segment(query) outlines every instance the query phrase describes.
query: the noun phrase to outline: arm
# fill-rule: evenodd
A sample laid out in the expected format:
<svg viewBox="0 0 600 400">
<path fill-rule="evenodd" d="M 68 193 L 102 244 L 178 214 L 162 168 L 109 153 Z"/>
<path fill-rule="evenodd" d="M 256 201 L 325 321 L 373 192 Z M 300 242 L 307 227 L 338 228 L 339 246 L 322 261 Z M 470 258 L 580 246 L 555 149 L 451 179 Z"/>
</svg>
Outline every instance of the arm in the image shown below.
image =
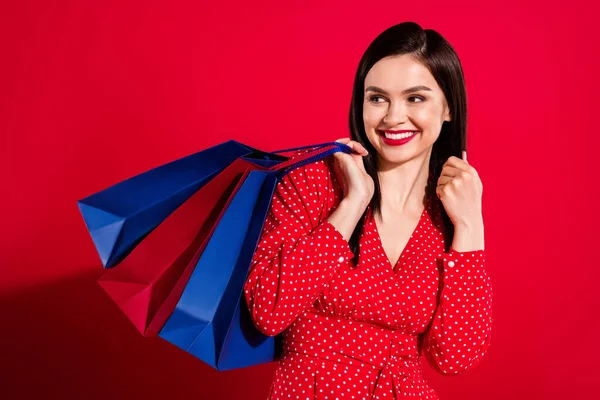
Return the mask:
<svg viewBox="0 0 600 400">
<path fill-rule="evenodd" d="M 326 164 L 321 161 L 291 171 L 277 185 L 261 236 L 250 267 L 250 271 L 244 286 L 244 293 L 254 324 L 266 335 L 273 336 L 283 331 L 303 312 L 315 302 L 323 286 L 347 260 L 354 256 L 346 239 L 329 220 L 321 218 L 321 214 L 326 211 L 331 182 Z M 339 206 L 333 214 L 342 213 L 343 209 Z"/>
<path fill-rule="evenodd" d="M 492 287 L 491 280 L 486 271 L 486 257 L 485 250 L 480 250 L 483 246 L 483 227 L 470 231 L 463 227 L 457 227 L 452 247 L 449 252 L 443 254 L 442 288 L 438 306 L 429 329 L 424 335 L 424 350 L 425 356 L 431 366 L 444 375 L 455 375 L 468 370 L 478 365 L 490 346 L 492 322 Z"/>
</svg>

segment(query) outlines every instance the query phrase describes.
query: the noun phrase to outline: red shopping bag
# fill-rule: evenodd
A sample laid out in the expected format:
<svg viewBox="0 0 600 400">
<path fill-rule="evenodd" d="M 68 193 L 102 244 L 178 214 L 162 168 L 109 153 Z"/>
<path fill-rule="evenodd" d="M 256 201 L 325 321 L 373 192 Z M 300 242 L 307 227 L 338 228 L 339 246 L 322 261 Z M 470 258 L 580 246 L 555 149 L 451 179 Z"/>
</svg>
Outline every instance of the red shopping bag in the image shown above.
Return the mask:
<svg viewBox="0 0 600 400">
<path fill-rule="evenodd" d="M 108 270 L 97 281 L 142 334 L 146 336 L 156 336 L 175 307 L 195 264 L 223 211 L 248 172 L 248 163 L 239 158 L 193 195 L 144 238 L 136 248 L 114 268 Z"/>
<path fill-rule="evenodd" d="M 335 151 L 352 152 L 349 147 L 336 143 L 327 143 L 322 145 L 316 145 L 317 150 L 299 155 L 274 165 L 269 161 L 239 158 L 215 176 L 205 185 L 198 190 L 140 241 L 126 257 L 113 268 L 107 270 L 97 281 L 142 334 L 146 336 L 157 336 L 176 307 L 194 270 L 222 216 L 250 173 L 255 170 L 262 170 L 283 176 L 290 169 L 322 158 Z"/>
</svg>

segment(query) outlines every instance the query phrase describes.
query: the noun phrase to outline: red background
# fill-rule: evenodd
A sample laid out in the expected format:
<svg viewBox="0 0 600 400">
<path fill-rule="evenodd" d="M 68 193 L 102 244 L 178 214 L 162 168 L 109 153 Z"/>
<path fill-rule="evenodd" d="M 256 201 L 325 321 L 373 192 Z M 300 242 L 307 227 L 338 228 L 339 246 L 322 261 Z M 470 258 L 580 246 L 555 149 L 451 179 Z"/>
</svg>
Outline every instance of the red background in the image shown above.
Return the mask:
<svg viewBox="0 0 600 400">
<path fill-rule="evenodd" d="M 598 97 L 597 12 L 575 0 L 556 7 L 544 2 L 507 0 L 482 6 L 469 2 L 326 2 L 214 2 L 183 1 L 173 5 L 163 1 L 2 1 L 0 12 L 0 174 L 1 178 L 0 398 L 122 399 L 133 398 L 265 399 L 275 364 L 219 373 L 158 338 L 142 338 L 94 281 L 103 271 L 75 204 L 77 200 L 145 170 L 232 138 L 267 151 L 347 137 L 347 118 L 352 82 L 360 56 L 374 37 L 391 24 L 412 20 L 442 33 L 456 48 L 465 70 L 469 100 L 469 162 L 478 169 L 484 185 L 484 211 L 489 270 L 494 282 L 494 329 L 491 349 L 479 367 L 458 377 L 445 378 L 428 369 L 426 374 L 443 399 L 540 399 L 589 398 L 598 373 L 598 288 L 597 233 L 598 223 L 597 140 Z"/>
</svg>

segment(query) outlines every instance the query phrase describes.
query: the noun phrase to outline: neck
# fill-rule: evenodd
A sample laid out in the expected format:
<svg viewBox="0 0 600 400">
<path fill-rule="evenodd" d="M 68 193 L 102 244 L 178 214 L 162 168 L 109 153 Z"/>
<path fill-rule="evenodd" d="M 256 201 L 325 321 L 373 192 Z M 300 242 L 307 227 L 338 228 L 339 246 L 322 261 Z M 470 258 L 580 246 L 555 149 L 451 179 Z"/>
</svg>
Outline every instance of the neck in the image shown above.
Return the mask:
<svg viewBox="0 0 600 400">
<path fill-rule="evenodd" d="M 420 157 L 409 160 L 400 164 L 390 164 L 380 159 L 378 176 L 380 184 L 381 196 L 382 201 L 381 208 L 383 215 L 383 211 L 395 214 L 421 214 L 424 205 L 424 201 L 429 174 L 429 170 L 430 150 L 424 157 Z"/>
</svg>

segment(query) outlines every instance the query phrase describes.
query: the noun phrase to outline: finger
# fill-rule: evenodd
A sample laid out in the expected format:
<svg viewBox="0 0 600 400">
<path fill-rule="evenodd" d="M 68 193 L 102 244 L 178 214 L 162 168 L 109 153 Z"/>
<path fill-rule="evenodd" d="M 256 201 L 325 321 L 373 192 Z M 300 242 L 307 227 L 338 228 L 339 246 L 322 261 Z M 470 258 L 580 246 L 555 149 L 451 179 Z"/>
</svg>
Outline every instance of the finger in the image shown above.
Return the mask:
<svg viewBox="0 0 600 400">
<path fill-rule="evenodd" d="M 443 185 L 438 185 L 436 188 L 436 194 L 437 192 L 439 198 L 441 199 L 446 197 L 452 193 L 452 189 L 451 186 L 446 186 L 450 184 L 448 183 L 447 183 Z"/>
<path fill-rule="evenodd" d="M 351 138 L 339 138 L 341 139 L 337 139 L 335 142 L 341 143 L 346 145 L 352 149 L 352 152 L 355 152 L 355 150 L 352 144 L 352 142 Z M 333 154 L 335 158 L 343 157 L 347 154 L 344 152 L 337 152 Z"/>
<path fill-rule="evenodd" d="M 462 157 L 463 161 L 467 163 L 468 164 L 467 156 L 467 152 L 463 150 L 462 155 Z"/>
<path fill-rule="evenodd" d="M 365 154 L 363 155 L 367 155 L 369 154 L 368 150 L 362 145 L 363 144 L 357 143 L 360 147 L 361 149 L 361 153 Z"/>
<path fill-rule="evenodd" d="M 351 138 L 339 138 L 341 139 L 337 139 L 335 142 L 341 143 L 350 146 L 348 147 L 352 147 L 350 143 L 351 142 Z"/>
<path fill-rule="evenodd" d="M 438 186 L 442 186 L 450 182 L 453 178 L 451 177 L 442 175 L 438 180 Z"/>
<path fill-rule="evenodd" d="M 444 165 L 445 166 L 449 166 L 453 167 L 469 172 L 472 168 L 469 164 L 464 161 L 464 160 L 454 156 L 450 156 Z"/>
<path fill-rule="evenodd" d="M 363 155 L 367 155 L 368 151 L 359 143 L 350 139 L 348 139 L 347 143 L 343 143 L 345 144 L 352 148 L 352 149 L 355 153 Z M 339 141 L 342 143 L 344 142 Z"/>
<path fill-rule="evenodd" d="M 364 146 L 358 142 L 356 141 L 351 141 L 350 143 L 352 146 L 355 152 L 356 152 L 364 156 L 368 154 L 368 152 Z"/>
<path fill-rule="evenodd" d="M 442 186 L 438 186 L 436 189 L 436 194 L 438 198 L 442 199 L 443 195 L 443 193 L 441 189 L 442 189 L 443 185 Z"/>
<path fill-rule="evenodd" d="M 459 175 L 462 170 L 458 168 L 451 166 L 445 166 L 442 170 L 440 176 L 454 177 Z"/>
<path fill-rule="evenodd" d="M 366 170 L 364 165 L 363 158 L 358 159 L 356 162 L 358 166 L 361 171 L 366 173 Z"/>
</svg>

